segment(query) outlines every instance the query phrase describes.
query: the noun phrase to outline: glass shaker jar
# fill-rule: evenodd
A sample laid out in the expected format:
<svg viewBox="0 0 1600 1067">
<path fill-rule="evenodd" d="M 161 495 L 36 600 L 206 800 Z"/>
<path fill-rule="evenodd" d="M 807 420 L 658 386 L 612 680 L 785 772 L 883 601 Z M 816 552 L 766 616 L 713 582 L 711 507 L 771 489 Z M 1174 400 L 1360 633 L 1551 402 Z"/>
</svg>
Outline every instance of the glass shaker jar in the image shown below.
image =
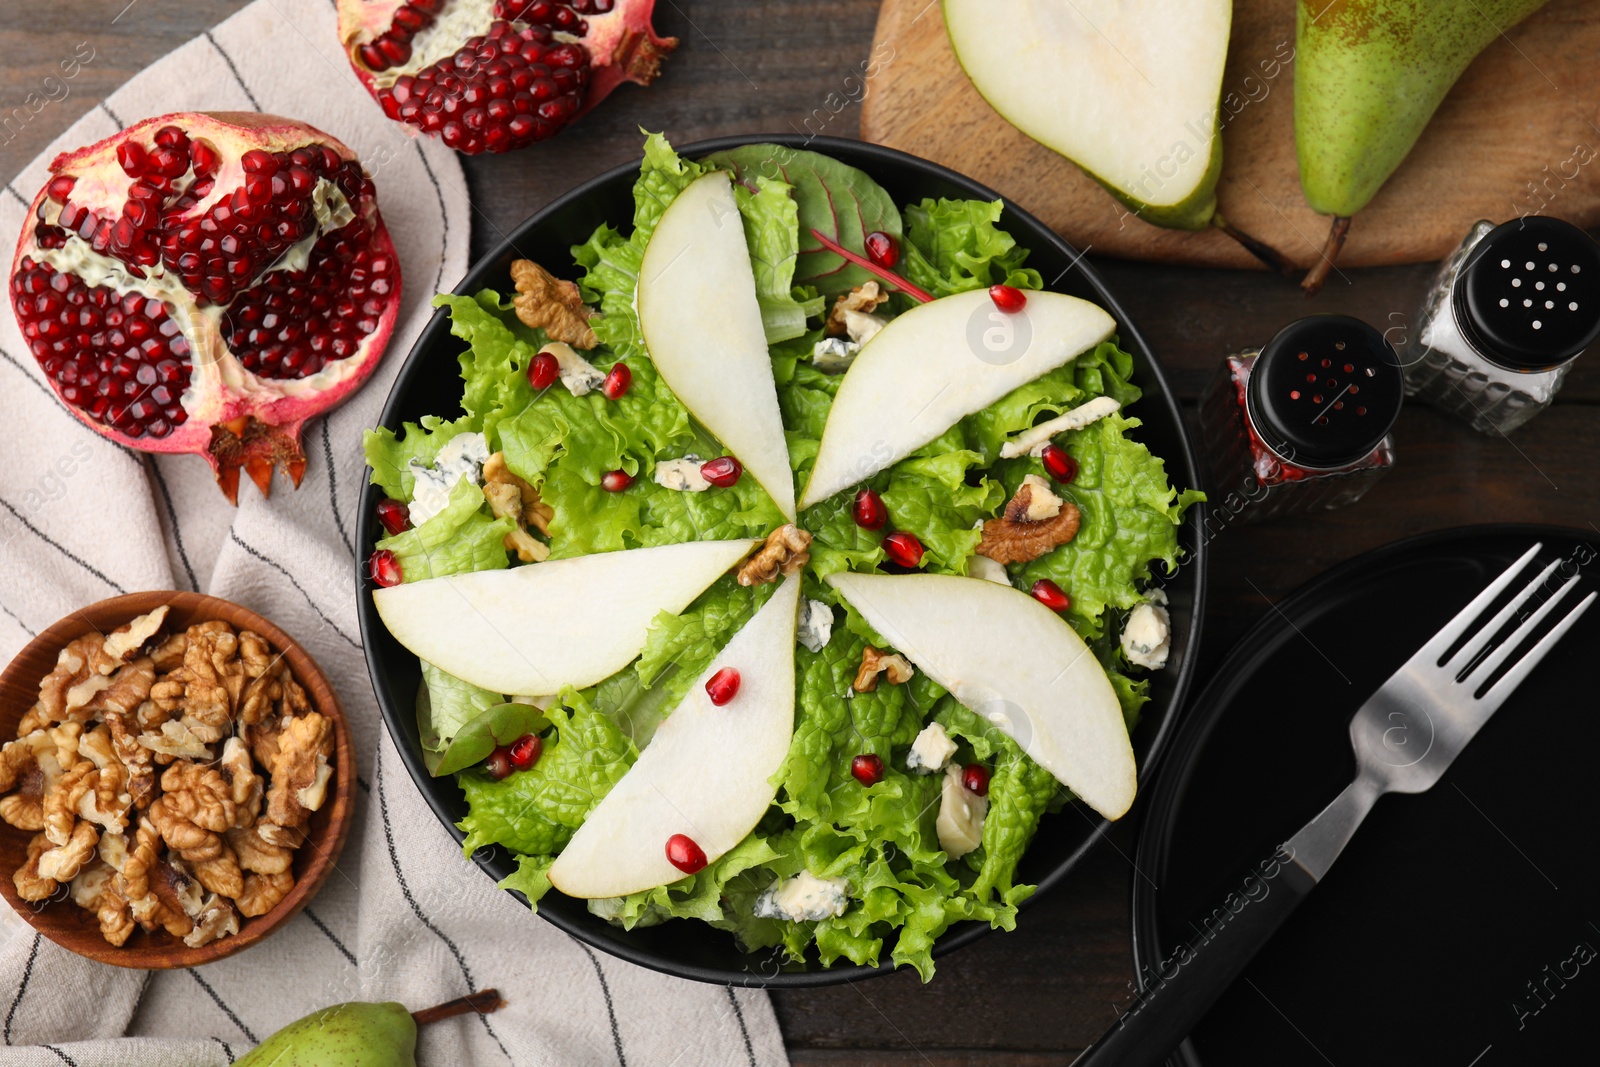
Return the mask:
<svg viewBox="0 0 1600 1067">
<path fill-rule="evenodd" d="M 1340 507 L 1357 501 L 1395 462 L 1390 431 L 1404 399 L 1404 379 L 1394 350 L 1377 330 L 1361 320 L 1342 315 L 1320 314 L 1302 318 L 1281 329 L 1263 348 L 1228 356 L 1200 402 L 1199 421 L 1217 495 L 1212 497 L 1211 515 L 1222 522 L 1249 521 Z"/>
<path fill-rule="evenodd" d="M 1582 230 L 1559 219 L 1531 215 L 1496 226 L 1486 221 L 1477 223 L 1445 263 L 1425 301 L 1417 335 L 1421 355 L 1409 358 L 1405 373 L 1408 393 L 1463 418 L 1479 432 L 1509 434 L 1550 404 L 1574 360 L 1600 333 L 1600 246 Z"/>
</svg>

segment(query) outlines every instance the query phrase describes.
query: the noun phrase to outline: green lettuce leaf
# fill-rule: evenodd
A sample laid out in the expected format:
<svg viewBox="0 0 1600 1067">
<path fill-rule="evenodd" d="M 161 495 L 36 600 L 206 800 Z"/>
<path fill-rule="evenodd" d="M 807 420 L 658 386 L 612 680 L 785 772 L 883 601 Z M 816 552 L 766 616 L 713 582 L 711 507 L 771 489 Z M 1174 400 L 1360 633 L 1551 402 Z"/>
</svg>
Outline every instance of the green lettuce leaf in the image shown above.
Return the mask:
<svg viewBox="0 0 1600 1067">
<path fill-rule="evenodd" d="M 370 471 L 371 482 L 380 486 L 388 496 L 406 502 L 412 501 L 414 492 L 414 477 L 409 468 L 410 461 L 415 458 L 424 466 L 432 466 L 442 448 L 461 433 L 474 430 L 470 415 L 449 422 L 436 415 L 424 415 L 418 423 L 404 422 L 400 436 L 383 426 L 363 432 L 363 449 Z"/>
<path fill-rule="evenodd" d="M 732 187 L 739 208 L 751 259 L 766 340 L 769 345 L 805 335 L 807 316 L 820 316 L 824 310 L 821 297 L 809 298 L 804 304 L 794 296 L 793 281 L 799 237 L 797 204 L 791 196 L 791 187 L 783 182 L 758 176 L 752 188 L 739 182 Z"/>
<path fill-rule="evenodd" d="M 419 692 L 417 709 L 420 737 L 426 757 L 437 757 L 466 725 L 503 700 L 503 695 L 491 693 L 445 672 L 425 661 L 421 661 L 423 685 Z M 435 760 L 430 759 L 430 772 L 437 773 L 434 766 Z"/>
<path fill-rule="evenodd" d="M 753 833 L 697 873 L 667 885 L 621 897 L 590 900 L 590 912 L 628 929 L 656 924 L 668 918 L 693 918 L 715 923 L 724 918 L 723 902 L 730 882 L 770 863 L 781 856 L 763 834 Z"/>
<path fill-rule="evenodd" d="M 1160 561 L 1167 572 L 1175 567 L 1179 550 L 1177 532 L 1184 510 L 1202 495 L 1191 489 L 1179 495 L 1167 478 L 1163 461 L 1127 434 L 1141 423 L 1118 412 L 1057 440 L 1079 463 L 1079 475 L 1060 493 L 1079 507 L 1083 522 L 1074 540 L 1016 569 L 1017 583 L 1025 588 L 1041 578 L 1048 578 L 1069 592 L 1073 602 L 1067 618 L 1086 640 L 1101 633 L 1107 607 L 1128 610 L 1144 598 L 1140 586 L 1151 578 L 1151 563 Z M 1021 458 L 999 465 L 1009 493 L 1031 466 Z"/>
<path fill-rule="evenodd" d="M 1041 289 L 1044 283 L 1037 272 L 1022 266 L 1028 254 L 1010 235 L 996 226 L 1003 209 L 1003 201 L 925 199 L 918 204 L 905 208 L 906 240 L 903 244 L 901 269 L 910 281 L 937 297 L 1002 283 L 1025 289 Z"/>
<path fill-rule="evenodd" d="M 539 901 L 553 888 L 547 874 L 554 861 L 554 856 L 532 856 L 523 854 L 516 857 L 518 865 L 517 870 L 497 884 L 499 889 L 520 891 L 527 899 L 532 912 L 537 914 Z"/>
<path fill-rule="evenodd" d="M 479 487 L 462 477 L 452 488 L 445 508 L 419 525 L 378 541 L 376 547 L 392 551 L 400 564 L 405 583 L 459 573 L 505 568 L 509 563 L 502 539 L 513 529 L 510 519 L 493 518 Z"/>
<path fill-rule="evenodd" d="M 457 776 L 469 805 L 469 813 L 458 825 L 467 835 L 463 845 L 466 855 L 485 845 L 498 844 L 527 855 L 546 855 L 560 850 L 591 811 L 633 764 L 638 751 L 610 718 L 594 708 L 588 697 L 568 688 L 546 713 L 554 727 L 536 764 L 496 782 L 479 768 Z"/>
</svg>

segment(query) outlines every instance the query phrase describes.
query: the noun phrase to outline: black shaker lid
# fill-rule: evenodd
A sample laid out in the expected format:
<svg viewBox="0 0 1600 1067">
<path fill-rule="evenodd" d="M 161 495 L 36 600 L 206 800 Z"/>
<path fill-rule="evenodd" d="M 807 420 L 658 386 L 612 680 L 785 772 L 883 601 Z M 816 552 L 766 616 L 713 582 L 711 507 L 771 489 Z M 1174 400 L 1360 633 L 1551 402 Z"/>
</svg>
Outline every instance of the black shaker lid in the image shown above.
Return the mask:
<svg viewBox="0 0 1600 1067">
<path fill-rule="evenodd" d="M 1397 353 L 1377 330 L 1361 320 L 1346 315 L 1320 314 L 1304 317 L 1283 328 L 1261 351 L 1248 379 L 1247 398 L 1252 425 L 1265 444 L 1296 466 L 1320 469 L 1341 467 L 1364 458 L 1384 439 L 1399 413 L 1405 391 Z"/>
<path fill-rule="evenodd" d="M 1600 246 L 1581 229 L 1562 220 L 1530 215 L 1504 223 L 1487 234 L 1472 251 L 1455 284 L 1454 303 L 1457 319 L 1469 342 L 1492 361 L 1515 371 L 1546 370 L 1578 355 L 1600 334 Z"/>
</svg>

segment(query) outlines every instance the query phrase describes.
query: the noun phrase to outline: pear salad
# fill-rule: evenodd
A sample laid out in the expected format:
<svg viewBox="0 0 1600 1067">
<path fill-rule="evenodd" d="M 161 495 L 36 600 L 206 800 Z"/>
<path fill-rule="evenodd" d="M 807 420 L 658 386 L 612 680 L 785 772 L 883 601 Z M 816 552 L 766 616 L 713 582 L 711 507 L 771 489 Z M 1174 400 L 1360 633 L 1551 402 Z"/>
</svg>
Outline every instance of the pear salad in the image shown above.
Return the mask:
<svg viewBox="0 0 1600 1067">
<path fill-rule="evenodd" d="M 1077 800 L 1114 820 L 1132 804 L 1137 770 L 1128 736 L 1168 648 L 1168 617 L 1154 580 L 1177 565 L 1177 527 L 1197 492 L 1177 492 L 1123 410 L 1141 397 L 1111 316 L 1092 302 L 1048 291 L 1000 220 L 1001 202 L 931 199 L 899 206 L 869 175 L 822 154 L 757 143 L 691 162 L 656 134 L 647 138 L 630 226 L 601 225 L 566 264 L 516 262 L 513 292 L 437 297 L 463 342 L 461 415 L 368 432 L 364 445 L 386 531 L 370 562 L 377 611 L 396 639 L 421 660 L 420 733 L 431 773 L 456 776 L 467 800 L 465 851 L 502 845 L 520 865 L 503 883 L 534 905 L 553 888 L 626 929 L 689 917 L 733 933 L 748 951 L 778 949 L 796 964 L 893 960 L 931 978 L 934 941 L 960 919 L 1009 929 L 1033 886 L 1016 883 L 1017 864 L 1045 815 Z"/>
</svg>

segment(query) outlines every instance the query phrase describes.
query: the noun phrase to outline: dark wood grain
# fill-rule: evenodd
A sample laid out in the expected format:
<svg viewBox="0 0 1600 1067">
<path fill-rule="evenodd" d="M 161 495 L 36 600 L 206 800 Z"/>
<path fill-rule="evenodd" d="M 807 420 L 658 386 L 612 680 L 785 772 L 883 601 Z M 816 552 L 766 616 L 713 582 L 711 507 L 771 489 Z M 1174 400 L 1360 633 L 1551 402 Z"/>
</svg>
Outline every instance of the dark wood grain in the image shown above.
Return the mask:
<svg viewBox="0 0 1600 1067">
<path fill-rule="evenodd" d="M 1384 265 L 1440 258 L 1478 218 L 1549 209 L 1587 226 L 1600 220 L 1600 184 L 1576 160 L 1592 157 L 1593 115 L 1600 92 L 1600 70 L 1592 61 L 1600 33 L 1600 10 L 1586 0 L 1555 0 L 1488 45 L 1457 82 L 1400 168 L 1356 218 L 1339 260 L 1347 264 Z M 866 105 L 862 128 L 869 138 L 959 169 L 992 187 L 1009 188 L 1020 203 L 1079 246 L 1129 258 L 1204 266 L 1257 267 L 1248 251 L 1215 229 L 1194 233 L 1163 229 L 1131 217 L 1080 169 L 1011 126 L 982 98 L 961 70 L 937 9 L 922 0 L 885 0 L 875 36 L 878 53 L 891 57 L 880 92 Z M 1317 262 L 1330 222 L 1310 209 L 1301 192 L 1294 136 L 1293 92 L 1297 6 L 1280 0 L 1234 0 L 1226 71 L 1221 80 L 1225 157 L 1217 191 L 1219 210 L 1230 223 L 1273 246 L 1302 268 Z M 1203 114 L 1179 137 L 1203 154 L 1209 117 Z M 1159 173 L 1166 161 L 1154 153 L 1148 163 Z"/>
<path fill-rule="evenodd" d="M 1127 999 L 1132 976 L 1128 913 L 1138 809 L 1072 879 L 1027 909 L 1015 934 L 997 934 L 940 961 L 937 978 L 924 988 L 908 973 L 836 989 L 776 993 L 774 1002 L 795 1064 L 805 1067 L 843 1067 L 848 1064 L 1023 1067 L 1065 1064 L 1095 1037 Z M 788 0 L 782 3 L 659 1 L 658 27 L 684 41 L 656 87 L 626 88 L 557 140 L 516 155 L 466 161 L 476 209 L 474 248 L 480 253 L 531 212 L 578 182 L 637 155 L 640 125 L 682 140 L 739 132 L 810 132 L 856 137 L 860 118 L 847 81 L 870 54 L 877 0 Z M 1581 360 L 1556 406 L 1508 440 L 1481 436 L 1425 407 L 1406 410 L 1397 427 L 1400 466 L 1358 506 L 1314 519 L 1222 528 L 1213 539 L 1212 595 L 1202 662 L 1207 671 L 1271 602 L 1338 561 L 1399 537 L 1463 523 L 1534 520 L 1592 529 L 1600 520 L 1600 357 Z M 1260 274 L 1096 261 L 1191 404 L 1224 353 L 1260 344 L 1285 322 L 1310 311 L 1342 311 L 1408 334 L 1432 267 L 1344 270 L 1314 302 L 1289 283 Z M 0 113 L 18 105 L 57 55 L 88 38 L 98 50 L 65 101 L 47 106 L 15 140 L 0 135 L 0 169 L 8 175 L 121 79 L 242 5 L 143 0 L 113 26 L 108 23 L 125 1 L 60 0 L 36 7 L 26 28 L 9 18 L 0 33 L 7 64 L 0 76 Z"/>
<path fill-rule="evenodd" d="M 143 591 L 95 602 L 52 624 L 21 650 L 0 675 L 0 738 L 13 738 L 23 716 L 39 699 L 39 681 L 54 668 L 61 649 L 76 638 L 95 632 L 106 634 L 163 604 L 169 607 L 164 632 L 177 632 L 199 623 L 220 619 L 239 631 L 255 631 L 286 659 L 290 674 L 304 687 L 311 707 L 334 724 L 335 745 L 333 790 L 323 806 L 312 816 L 304 844 L 295 853 L 292 870 L 296 883 L 277 905 L 263 915 L 241 919 L 237 933 L 193 949 L 166 932 L 136 929 L 121 947 L 106 942 L 94 914 L 60 898 L 34 905 L 21 899 L 10 875 L 25 862 L 32 833 L 1 823 L 0 831 L 0 894 L 28 923 L 58 945 L 105 964 L 138 969 L 171 969 L 198 966 L 239 953 L 262 941 L 305 907 L 335 868 L 352 822 L 355 764 L 347 721 L 337 693 L 305 648 L 270 621 L 251 610 L 229 601 L 186 591 Z"/>
</svg>

